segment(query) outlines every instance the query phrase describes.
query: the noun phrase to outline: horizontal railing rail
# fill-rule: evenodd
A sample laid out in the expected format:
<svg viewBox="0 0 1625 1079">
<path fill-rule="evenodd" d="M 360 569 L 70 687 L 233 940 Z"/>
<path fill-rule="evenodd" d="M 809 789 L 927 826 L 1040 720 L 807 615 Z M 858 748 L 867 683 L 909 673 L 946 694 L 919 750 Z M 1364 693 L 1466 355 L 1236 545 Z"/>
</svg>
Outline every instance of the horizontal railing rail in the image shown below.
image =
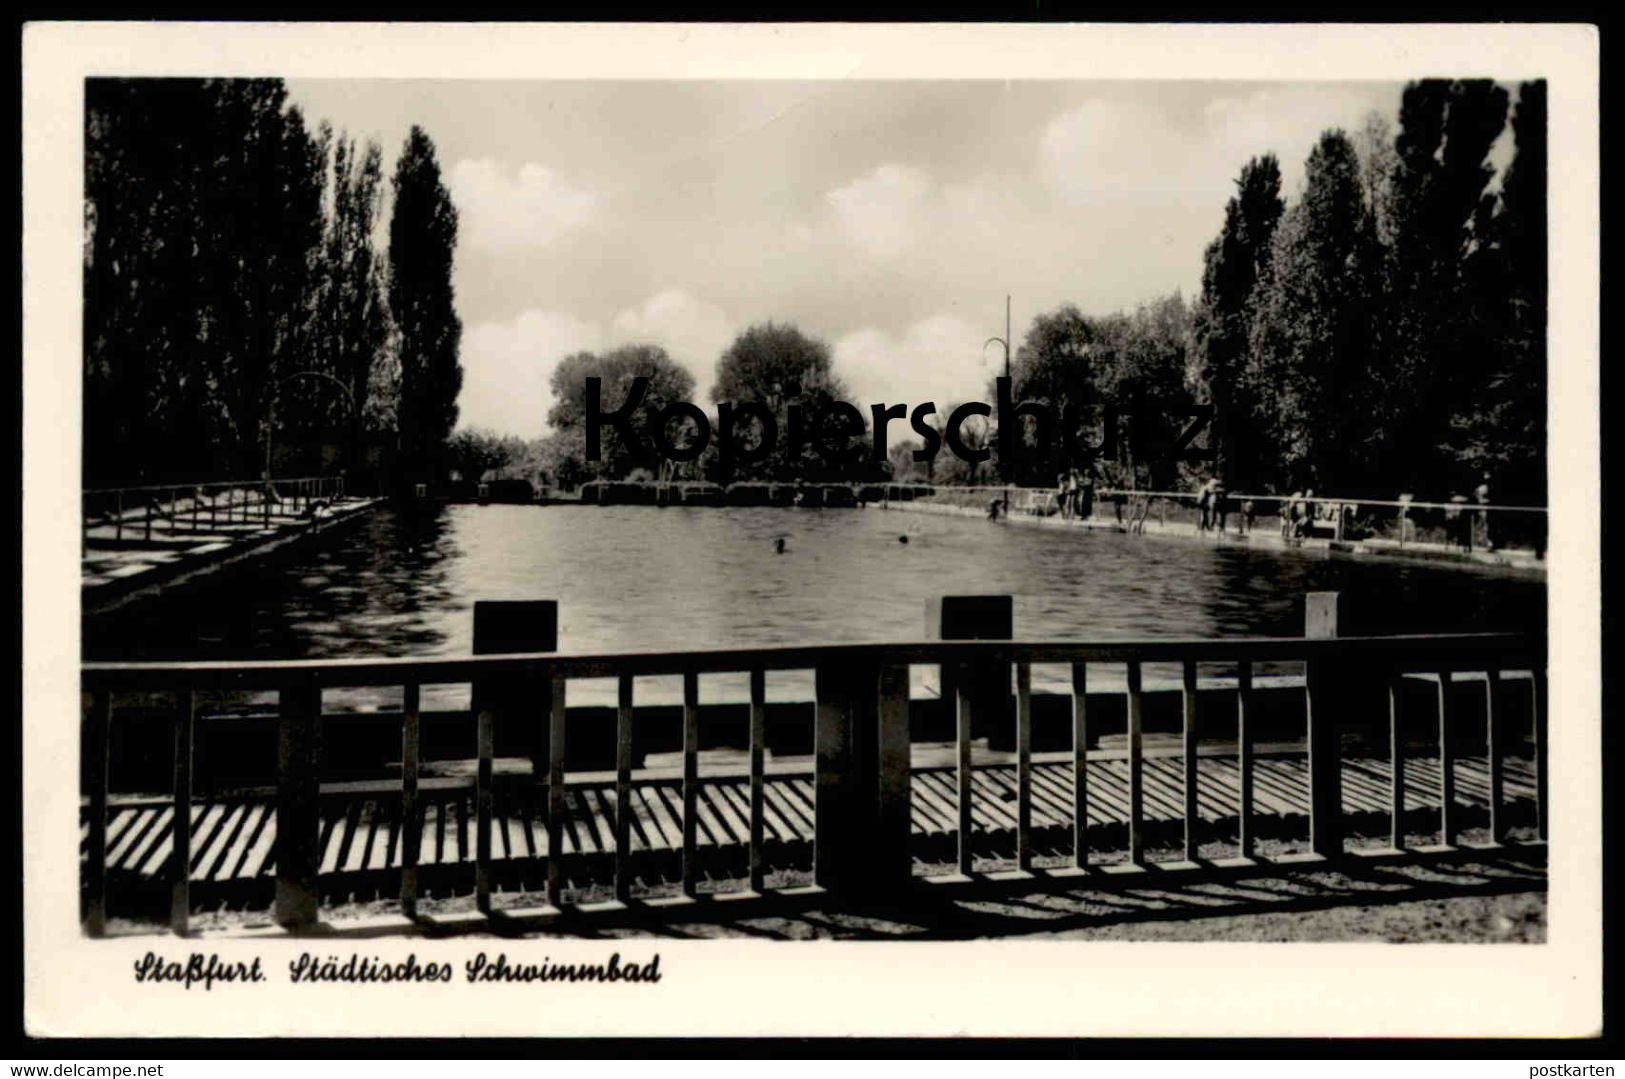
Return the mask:
<svg viewBox="0 0 1625 1079">
<path fill-rule="evenodd" d="M 1090 668 L 1097 663 L 1124 667 L 1128 866 L 1144 866 L 1147 841 L 1143 732 L 1144 665 L 1176 662 L 1182 671 L 1183 860 L 1195 865 L 1198 853 L 1198 699 L 1200 664 L 1235 663 L 1238 848 L 1243 859 L 1254 858 L 1254 669 L 1260 662 L 1302 662 L 1311 849 L 1323 859 L 1343 853 L 1341 707 L 1352 685 L 1388 687 L 1393 850 L 1405 851 L 1405 732 L 1418 718 L 1403 715 L 1401 679 L 1417 672 L 1438 678 L 1436 725 L 1441 778 L 1440 831 L 1444 845 L 1455 844 L 1462 814 L 1454 792 L 1454 672 L 1483 674 L 1491 840 L 1507 838 L 1503 774 L 1509 743 L 1504 686 L 1532 671 L 1529 741 L 1534 745 L 1539 835 L 1547 829 L 1544 643 L 1525 634 L 1487 633 L 1340 638 L 1326 635 L 1314 616 L 1304 638 L 1060 642 L 988 640 L 769 646 L 705 650 L 432 658 L 85 664 L 82 669 L 88 824 L 86 886 L 88 932 L 101 934 L 106 920 L 109 731 L 115 694 L 172 694 L 174 751 L 169 875 L 173 929 L 187 932 L 191 908 L 194 735 L 201 693 L 272 688 L 278 692 L 274 917 L 292 931 L 314 930 L 318 923 L 323 689 L 367 686 L 400 686 L 400 904 L 404 915 L 416 918 L 420 893 L 423 685 L 501 681 L 531 687 L 528 709 L 540 738 L 533 779 L 546 798 L 546 853 L 531 858 L 546 865 L 544 914 L 628 907 L 643 852 L 633 852 L 634 678 L 667 675 L 681 678 L 680 896 L 657 903 L 695 901 L 700 877 L 700 675 L 726 672 L 749 675 L 748 790 L 737 809 L 748 824 L 746 896 L 765 893 L 766 676 L 779 671 L 814 671 L 812 780 L 813 885 L 842 899 L 895 894 L 910 883 L 910 665 L 941 665 L 954 715 L 958 881 L 974 876 L 975 789 L 971 732 L 990 715 L 1015 723 L 1015 872 L 1034 874 L 1032 666 L 1057 663 L 1071 667 L 1072 874 L 1094 872 L 1089 833 Z M 571 679 L 616 678 L 613 834 L 613 902 L 566 904 L 567 851 L 566 690 Z M 506 916 L 493 908 L 494 710 L 488 703 L 476 709 L 474 892 L 477 910 L 489 917 Z M 1001 681 L 1016 688 L 1010 713 L 988 693 Z"/>
<path fill-rule="evenodd" d="M 803 670 L 826 664 L 881 662 L 916 664 L 964 663 L 984 660 L 1054 664 L 1073 662 L 1121 663 L 1135 659 L 1148 663 L 1184 661 L 1217 662 L 1432 656 L 1453 653 L 1506 656 L 1533 655 L 1531 638 L 1512 632 L 1320 638 L 1269 638 L 1129 640 L 1123 641 L 984 640 L 754 646 L 693 651 L 654 650 L 580 654 L 542 653 L 433 658 L 350 658 L 252 661 L 92 662 L 81 665 L 84 689 L 274 689 L 286 685 L 289 678 L 307 679 L 324 688 L 399 685 L 409 677 L 421 683 L 456 683 L 494 676 L 545 672 L 568 678 L 605 678 L 625 673 L 640 677 L 689 673 L 736 673 L 759 667 L 771 670 Z"/>
<path fill-rule="evenodd" d="M 285 504 L 290 512 L 300 513 L 318 501 L 331 501 L 344 498 L 345 485 L 343 476 L 317 476 L 185 484 L 171 484 L 83 490 L 81 494 L 81 536 L 84 547 L 90 544 L 92 530 L 112 528 L 114 542 L 123 542 L 127 528 L 146 542 L 152 541 L 154 521 L 167 522 L 173 528 L 189 527 L 193 532 L 224 523 L 250 523 L 257 517 L 262 525 L 270 524 L 273 505 Z"/>
</svg>

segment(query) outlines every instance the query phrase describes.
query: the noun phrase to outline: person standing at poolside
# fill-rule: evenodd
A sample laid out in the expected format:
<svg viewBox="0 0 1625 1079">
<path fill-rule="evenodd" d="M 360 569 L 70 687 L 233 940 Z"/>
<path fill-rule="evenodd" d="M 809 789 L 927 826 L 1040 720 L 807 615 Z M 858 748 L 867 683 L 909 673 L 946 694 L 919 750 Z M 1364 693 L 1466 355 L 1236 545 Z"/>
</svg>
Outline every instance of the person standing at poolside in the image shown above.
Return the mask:
<svg viewBox="0 0 1625 1079">
<path fill-rule="evenodd" d="M 1213 486 L 1212 495 L 1212 511 L 1216 520 L 1217 531 L 1222 534 L 1226 531 L 1226 527 L 1229 510 L 1227 503 L 1227 491 L 1225 485 L 1221 479 L 1215 477 L 1211 482 Z"/>
<path fill-rule="evenodd" d="M 1210 530 L 1212 521 L 1211 513 L 1212 509 L 1211 503 L 1213 482 L 1211 478 L 1200 487 L 1197 497 L 1197 507 L 1199 511 L 1198 533 L 1204 533 Z"/>
<path fill-rule="evenodd" d="M 1094 483 L 1092 467 L 1086 467 L 1082 472 L 1080 480 L 1075 489 L 1074 496 L 1075 503 L 1074 514 L 1075 519 L 1087 520 L 1092 517 L 1094 496 Z"/>
<path fill-rule="evenodd" d="M 1474 501 L 1481 507 L 1475 514 L 1478 540 L 1486 551 L 1493 550 L 1493 545 L 1490 538 L 1489 515 L 1486 507 L 1490 501 L 1489 473 L 1485 471 L 1482 475 L 1481 483 L 1474 489 Z"/>
<path fill-rule="evenodd" d="M 1472 519 L 1464 513 L 1463 508 L 1469 500 L 1458 491 L 1454 491 L 1448 501 L 1450 507 L 1442 511 L 1446 525 L 1447 540 L 1454 543 L 1468 553 L 1472 551 Z"/>
</svg>

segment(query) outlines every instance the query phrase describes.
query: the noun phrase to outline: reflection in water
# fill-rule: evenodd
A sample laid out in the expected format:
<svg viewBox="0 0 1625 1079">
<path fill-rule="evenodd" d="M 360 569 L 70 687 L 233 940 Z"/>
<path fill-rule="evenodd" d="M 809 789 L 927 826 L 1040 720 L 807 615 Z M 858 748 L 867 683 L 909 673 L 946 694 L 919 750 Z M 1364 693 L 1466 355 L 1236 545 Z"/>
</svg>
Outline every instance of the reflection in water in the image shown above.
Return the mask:
<svg viewBox="0 0 1625 1079">
<path fill-rule="evenodd" d="M 926 636 L 925 603 L 941 594 L 1006 593 L 1016 596 L 1017 636 L 1068 639 L 1290 635 L 1302 632 L 1302 593 L 1329 588 L 1346 592 L 1351 632 L 1413 632 L 1543 628 L 1545 583 L 1474 570 L 1333 558 L 1317 552 L 1280 552 L 1111 533 L 1066 532 L 900 512 L 608 507 L 457 506 L 378 511 L 352 529 L 187 593 L 163 597 L 136 614 L 86 627 L 85 652 L 91 658 L 270 658 L 471 654 L 472 604 L 479 599 L 558 599 L 560 649 L 571 652 L 751 644 L 904 640 Z"/>
</svg>

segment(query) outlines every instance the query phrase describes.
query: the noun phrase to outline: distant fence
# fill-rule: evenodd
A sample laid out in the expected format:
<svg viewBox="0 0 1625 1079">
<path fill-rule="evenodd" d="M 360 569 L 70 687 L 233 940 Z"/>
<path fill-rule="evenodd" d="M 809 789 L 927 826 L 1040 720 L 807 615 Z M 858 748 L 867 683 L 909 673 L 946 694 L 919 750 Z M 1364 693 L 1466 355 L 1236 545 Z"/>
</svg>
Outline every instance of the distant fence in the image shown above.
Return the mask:
<svg viewBox="0 0 1625 1079">
<path fill-rule="evenodd" d="M 1317 538 L 1343 542 L 1373 542 L 1402 548 L 1413 545 L 1527 549 L 1543 556 L 1548 536 L 1546 507 L 1460 503 L 1227 493 L 1214 509 L 1210 522 L 1215 531 L 1234 533 L 1263 529 L 1291 538 Z M 841 507 L 897 502 L 917 502 L 986 513 L 995 502 L 1001 515 L 1048 517 L 1062 515 L 1061 496 L 1055 489 L 999 485 L 937 485 L 913 482 L 745 482 L 723 485 L 700 481 L 594 481 L 581 487 L 582 501 L 593 505 Z M 1197 527 L 1203 519 L 1198 493 L 1095 487 L 1087 516 L 1132 527 L 1138 522 Z M 1282 513 L 1296 503 L 1301 509 L 1296 523 Z"/>
<path fill-rule="evenodd" d="M 1414 544 L 1528 549 L 1543 554 L 1546 545 L 1547 511 L 1545 507 L 1368 499 L 1227 493 L 1212 511 L 1211 528 L 1233 533 L 1262 529 L 1284 534 L 1293 524 L 1282 512 L 1296 502 L 1302 508 L 1294 536 L 1349 542 L 1373 541 L 1403 547 Z M 1092 519 L 1109 519 L 1128 527 L 1138 520 L 1195 527 L 1203 520 L 1198 493 L 1095 487 L 1088 511 Z M 1009 499 L 1008 512 L 1018 516 L 1060 516 L 1060 493 L 1051 489 L 983 485 L 933 487 L 912 497 L 924 503 L 987 511 L 990 502 Z"/>
<path fill-rule="evenodd" d="M 260 522 L 267 525 L 273 513 L 302 513 L 317 501 L 332 501 L 344 496 L 345 483 L 342 475 L 282 479 L 140 486 L 87 490 L 82 493 L 82 542 L 89 544 L 94 529 L 97 537 L 122 543 L 126 538 L 151 541 L 154 522 L 196 531 L 222 524 Z"/>
<path fill-rule="evenodd" d="M 698 878 L 700 675 L 719 673 L 749 675 L 748 893 L 764 894 L 764 752 L 769 672 L 812 671 L 815 684 L 812 767 L 815 886 L 839 898 L 888 897 L 911 885 L 909 665 L 939 665 L 954 687 L 959 875 L 972 875 L 973 784 L 971 735 L 989 673 L 1015 682 L 1016 856 L 1020 871 L 1033 870 L 1032 666 L 1062 664 L 1071 669 L 1073 874 L 1097 871 L 1087 840 L 1091 668 L 1110 664 L 1124 671 L 1128 871 L 1146 866 L 1142 732 L 1144 664 L 1170 663 L 1182 670 L 1184 860 L 1195 862 L 1198 821 L 1198 664 L 1233 664 L 1241 856 L 1269 865 L 1254 849 L 1253 671 L 1261 663 L 1303 664 L 1311 856 L 1330 859 L 1344 853 L 1342 734 L 1352 689 L 1387 691 L 1393 849 L 1406 851 L 1404 741 L 1419 725 L 1438 732 L 1441 842 L 1455 844 L 1463 809 L 1455 793 L 1456 672 L 1483 676 L 1489 834 L 1498 843 L 1508 834 L 1503 779 L 1510 738 L 1507 684 L 1531 676 L 1523 734 L 1534 745 L 1538 834 L 1547 834 L 1545 642 L 1513 633 L 1342 638 L 1312 600 L 1303 638 L 1136 642 L 945 641 L 573 655 L 539 654 L 461 658 L 83 665 L 86 834 L 86 931 L 101 934 L 106 920 L 109 732 L 117 696 L 170 701 L 174 741 L 170 922 L 184 933 L 189 920 L 194 734 L 200 695 L 229 691 L 276 691 L 275 921 L 293 931 L 315 931 L 318 922 L 323 692 L 350 687 L 400 687 L 399 735 L 403 834 L 399 898 L 404 914 L 414 916 L 419 898 L 421 687 L 513 679 L 535 688 L 530 713 L 548 736 L 533 778 L 546 792 L 545 897 L 548 917 L 565 908 L 566 852 L 565 688 L 572 679 L 616 679 L 613 859 L 614 905 L 624 909 L 640 867 L 631 844 L 635 677 L 678 676 L 682 685 L 681 820 L 681 899 L 694 900 Z M 480 710 L 476 720 L 474 891 L 477 909 L 491 915 L 495 720 L 490 710 Z M 1418 716 L 1400 684 L 1419 674 L 1439 681 L 1435 708 Z"/>
</svg>

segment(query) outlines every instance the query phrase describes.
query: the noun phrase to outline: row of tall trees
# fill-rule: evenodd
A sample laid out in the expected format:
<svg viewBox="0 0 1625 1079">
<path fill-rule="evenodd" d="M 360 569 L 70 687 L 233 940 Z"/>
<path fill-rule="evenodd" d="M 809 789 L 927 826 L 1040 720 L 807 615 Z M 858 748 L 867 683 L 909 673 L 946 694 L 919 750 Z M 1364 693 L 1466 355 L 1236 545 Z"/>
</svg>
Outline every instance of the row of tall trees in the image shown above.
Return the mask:
<svg viewBox="0 0 1625 1079">
<path fill-rule="evenodd" d="M 1220 234 L 1206 250 L 1202 293 L 1194 316 L 1190 360 L 1191 388 L 1216 409 L 1220 473 L 1232 489 L 1316 488 L 1380 498 L 1411 490 L 1438 497 L 1490 474 L 1500 498 L 1545 501 L 1546 117 L 1544 82 L 1524 83 L 1513 106 L 1507 89 L 1487 80 L 1424 80 L 1406 86 L 1395 135 L 1379 117 L 1353 138 L 1340 129 L 1324 132 L 1306 162 L 1303 194 L 1289 206 L 1282 197 L 1279 164 L 1271 154 L 1252 159 L 1243 167 Z M 1513 157 L 1497 183 L 1488 161 L 1511 110 Z"/>
<path fill-rule="evenodd" d="M 378 242 L 385 195 L 383 152 L 320 125 L 313 130 L 276 79 L 92 79 L 86 83 L 86 178 L 84 277 L 84 482 L 87 487 L 251 477 L 290 459 L 300 469 L 322 467 L 313 447 L 338 440 L 345 458 L 329 465 L 353 468 L 362 442 L 385 446 L 410 470 L 438 466 L 456 417 L 459 331 L 450 279 L 458 223 L 429 136 L 413 127 L 394 167 L 387 249 Z"/>
</svg>

